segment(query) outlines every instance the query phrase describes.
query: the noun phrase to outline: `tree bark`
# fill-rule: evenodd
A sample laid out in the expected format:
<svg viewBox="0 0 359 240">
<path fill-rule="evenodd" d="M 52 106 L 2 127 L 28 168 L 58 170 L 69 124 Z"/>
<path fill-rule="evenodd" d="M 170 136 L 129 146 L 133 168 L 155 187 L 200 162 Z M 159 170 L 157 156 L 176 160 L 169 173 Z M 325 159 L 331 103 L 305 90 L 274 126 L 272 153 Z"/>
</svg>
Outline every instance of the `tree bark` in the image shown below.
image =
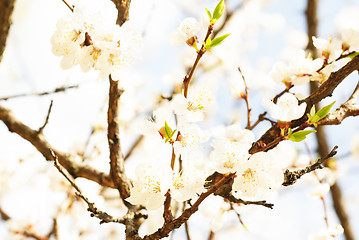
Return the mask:
<svg viewBox="0 0 359 240">
<path fill-rule="evenodd" d="M 15 0 L 0 0 L 0 62 L 1 62 L 4 51 L 5 50 L 6 42 L 8 35 L 11 23 L 12 23 L 11 18 L 14 7 Z"/>
</svg>

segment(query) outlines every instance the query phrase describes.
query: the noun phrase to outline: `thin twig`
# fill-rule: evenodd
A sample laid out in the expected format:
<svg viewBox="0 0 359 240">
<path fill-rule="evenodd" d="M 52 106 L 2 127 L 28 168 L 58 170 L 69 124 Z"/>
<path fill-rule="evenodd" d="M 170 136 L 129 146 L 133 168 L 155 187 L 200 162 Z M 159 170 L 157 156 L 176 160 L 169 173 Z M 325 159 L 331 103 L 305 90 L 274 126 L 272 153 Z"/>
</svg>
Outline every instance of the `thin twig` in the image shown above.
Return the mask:
<svg viewBox="0 0 359 240">
<path fill-rule="evenodd" d="M 213 24 L 210 24 L 208 27 L 207 32 L 200 50 L 198 51 L 196 59 L 189 73 L 189 74 L 186 75 L 183 81 L 184 89 L 184 97 L 187 98 L 188 91 L 190 82 L 193 76 L 195 70 L 201 58 L 207 50 L 206 51 L 205 44 L 206 40 L 207 40 L 213 31 Z"/>
<path fill-rule="evenodd" d="M 249 90 L 246 83 L 246 80 L 242 72 L 240 67 L 238 67 L 238 71 L 240 72 L 244 85 L 245 89 L 244 95 L 243 97 L 246 103 L 247 111 L 247 124 L 245 128 L 248 129 L 252 128 L 251 127 L 251 109 L 249 105 Z"/>
<path fill-rule="evenodd" d="M 232 203 L 234 203 L 244 205 L 258 205 L 263 206 L 268 208 L 273 209 L 274 205 L 275 204 L 269 203 L 267 203 L 266 200 L 256 201 L 249 201 L 243 200 L 239 198 L 235 198 L 232 194 L 229 194 L 225 196 L 221 196 Z"/>
<path fill-rule="evenodd" d="M 73 12 L 74 11 L 74 7 L 72 4 L 72 6 L 68 4 L 65 0 L 62 0 L 69 9 Z"/>
<path fill-rule="evenodd" d="M 15 98 L 23 97 L 34 96 L 43 96 L 52 94 L 66 91 L 66 90 L 74 88 L 78 88 L 78 85 L 70 85 L 72 86 L 67 86 L 59 87 L 52 91 L 48 91 L 37 93 L 26 93 L 14 95 L 9 96 L 5 97 L 1 97 L 0 100 L 7 100 Z"/>
<path fill-rule="evenodd" d="M 253 125 L 248 128 L 249 130 L 253 130 L 259 123 L 267 119 L 266 117 L 265 119 L 265 115 L 268 113 L 266 112 L 263 113 L 259 115 L 257 120 Z"/>
<path fill-rule="evenodd" d="M 51 230 L 47 235 L 48 239 L 49 238 L 52 236 L 54 236 L 55 239 L 58 239 L 58 224 L 57 217 L 54 217 L 53 220 L 53 225 Z"/>
<path fill-rule="evenodd" d="M 95 204 L 89 201 L 88 198 L 83 195 L 81 190 L 74 181 L 74 180 L 71 176 L 59 163 L 58 158 L 54 151 L 53 152 L 50 148 L 50 151 L 54 158 L 54 164 L 55 166 L 58 170 L 68 181 L 71 185 L 76 191 L 76 195 L 83 199 L 86 203 L 88 205 L 88 209 L 87 210 L 91 212 L 91 217 L 95 217 L 101 219 L 100 224 L 105 223 L 114 222 L 121 223 L 125 223 L 125 219 L 119 219 L 115 218 L 107 213 L 100 210 L 96 207 L 95 208 Z"/>
<path fill-rule="evenodd" d="M 0 210 L 0 218 L 5 221 L 9 220 L 10 218 L 10 216 L 5 212 L 4 211 L 1 207 Z"/>
<path fill-rule="evenodd" d="M 144 135 L 141 135 L 141 136 L 137 138 L 137 139 L 131 147 L 129 151 L 127 153 L 124 158 L 124 162 L 125 161 L 131 156 L 134 151 L 140 144 L 143 140 L 144 139 Z"/>
<path fill-rule="evenodd" d="M 42 133 L 44 129 L 48 123 L 52 108 L 53 104 L 53 100 L 51 100 L 49 108 L 47 114 L 44 124 L 38 129 L 38 133 Z"/>
<path fill-rule="evenodd" d="M 246 231 L 248 231 L 248 228 L 247 227 L 242 220 L 240 215 L 236 210 L 233 205 L 233 203 L 230 203 L 230 207 L 232 211 L 233 210 L 237 216 L 238 218 L 238 219 Z"/>
<path fill-rule="evenodd" d="M 338 146 L 335 146 L 328 155 L 322 158 L 318 159 L 315 163 L 311 165 L 306 167 L 306 168 L 294 171 L 290 171 L 287 169 L 284 173 L 284 182 L 281 184 L 284 186 L 288 186 L 294 184 L 298 179 L 304 175 L 313 171 L 317 169 L 319 169 L 323 168 L 323 165 L 322 164 L 328 159 L 334 156 L 337 152 L 337 150 Z"/>
</svg>

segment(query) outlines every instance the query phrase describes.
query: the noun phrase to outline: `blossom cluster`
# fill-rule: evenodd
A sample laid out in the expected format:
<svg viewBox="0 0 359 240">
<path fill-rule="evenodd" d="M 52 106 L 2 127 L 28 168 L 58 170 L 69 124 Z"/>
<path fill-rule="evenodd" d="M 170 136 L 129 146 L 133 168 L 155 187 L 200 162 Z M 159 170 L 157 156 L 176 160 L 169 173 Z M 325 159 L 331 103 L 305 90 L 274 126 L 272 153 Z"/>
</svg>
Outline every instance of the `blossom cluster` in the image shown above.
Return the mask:
<svg viewBox="0 0 359 240">
<path fill-rule="evenodd" d="M 105 1 L 106 4 L 99 6 L 99 3 L 91 1 L 84 4 L 78 3 L 68 17 L 59 20 L 57 24 L 57 29 L 51 39 L 53 53 L 57 56 L 62 56 L 61 65 L 65 70 L 79 64 L 83 72 L 87 72 L 92 68 L 100 71 L 102 77 L 110 76 L 117 81 L 126 68 L 137 56 L 141 47 L 141 41 L 139 35 L 131 29 L 131 24 L 127 22 L 121 26 L 116 25 L 117 11 L 112 1 Z"/>
<path fill-rule="evenodd" d="M 336 38 L 338 37 L 328 39 L 313 37 L 313 44 L 317 51 L 319 56 L 318 58 L 313 59 L 311 55 L 306 54 L 303 50 L 299 50 L 296 55 L 292 56 L 291 60 L 288 64 L 281 62 L 275 64 L 271 72 L 271 76 L 274 81 L 283 83 L 287 86 L 296 85 L 302 85 L 306 84 L 310 81 L 315 81 L 321 83 L 325 82 L 328 78 L 330 74 L 337 66 L 340 59 L 351 54 L 359 51 L 359 29 L 347 28 L 341 30 L 341 38 Z"/>
</svg>

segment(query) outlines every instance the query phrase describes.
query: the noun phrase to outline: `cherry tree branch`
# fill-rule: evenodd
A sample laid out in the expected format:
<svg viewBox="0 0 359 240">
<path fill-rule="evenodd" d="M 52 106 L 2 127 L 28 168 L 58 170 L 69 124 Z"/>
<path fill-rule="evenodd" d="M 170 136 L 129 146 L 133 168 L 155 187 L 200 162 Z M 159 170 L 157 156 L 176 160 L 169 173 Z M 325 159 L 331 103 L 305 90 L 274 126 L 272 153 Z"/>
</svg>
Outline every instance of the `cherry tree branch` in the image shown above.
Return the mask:
<svg viewBox="0 0 359 240">
<path fill-rule="evenodd" d="M 336 87 L 351 73 L 359 69 L 359 56 L 356 56 L 344 66 L 337 71 L 336 72 L 332 72 L 327 81 L 322 84 L 318 89 L 305 99 L 299 103 L 305 102 L 307 105 L 306 111 L 302 118 L 292 121 L 290 128 L 294 128 L 299 126 L 304 123 L 308 119 L 307 114 L 310 110 L 312 106 L 320 101 L 325 98 L 331 95 Z M 276 146 L 280 141 L 276 139 L 280 137 L 280 128 L 276 125 L 274 125 L 262 135 L 262 137 L 253 144 L 249 151 L 249 153 L 253 154 L 259 152 L 264 150 L 262 149 L 268 150 L 272 148 Z M 272 144 L 270 148 L 266 147 L 270 144 Z M 273 144 L 272 143 L 273 141 L 277 141 Z"/>
<path fill-rule="evenodd" d="M 172 218 L 171 207 L 171 197 L 170 190 L 168 190 L 165 195 L 166 196 L 164 204 L 164 209 L 163 216 L 165 223 L 165 224 L 171 222 L 173 217 Z"/>
<path fill-rule="evenodd" d="M 59 151 L 54 149 L 46 140 L 44 135 L 36 130 L 32 129 L 17 119 L 10 110 L 0 105 L 0 119 L 7 127 L 9 131 L 17 134 L 24 139 L 28 141 L 43 155 L 45 159 L 50 160 L 55 160 L 48 149 L 52 149 L 58 157 L 60 164 L 75 178 L 82 177 L 95 182 L 103 186 L 114 188 L 115 186 L 110 176 L 91 167 L 77 162 L 75 160 L 71 155 L 63 153 Z"/>
<path fill-rule="evenodd" d="M 11 19 L 12 13 L 14 8 L 15 0 L 0 0 L 0 7 L 1 11 L 0 18 L 0 62 L 1 62 L 6 45 L 6 43 L 11 23 L 12 23 Z"/>
<path fill-rule="evenodd" d="M 121 26 L 124 23 L 129 19 L 129 11 L 131 0 L 112 0 L 116 6 L 118 13 L 117 24 Z"/>
<path fill-rule="evenodd" d="M 318 122 L 318 125 L 337 125 L 341 123 L 345 118 L 352 116 L 358 116 L 359 114 L 359 106 L 357 103 L 356 105 L 356 100 L 359 94 L 359 81 L 357 85 L 349 99 L 333 112 L 329 114 L 323 119 Z"/>
<path fill-rule="evenodd" d="M 335 146 L 331 151 L 329 154 L 324 157 L 319 159 L 313 164 L 303 169 L 301 169 L 294 171 L 290 171 L 287 169 L 284 173 L 284 180 L 282 184 L 284 186 L 289 186 L 294 184 L 298 179 L 304 175 L 313 171 L 317 169 L 320 169 L 324 167 L 323 164 L 326 160 L 333 157 L 337 152 L 337 150 L 338 146 Z"/>
<path fill-rule="evenodd" d="M 110 153 L 110 174 L 114 183 L 116 187 L 119 191 L 121 198 L 124 200 L 130 196 L 130 184 L 125 173 L 124 164 L 124 159 L 121 148 L 120 142 L 119 133 L 118 112 L 119 100 L 124 90 L 119 88 L 118 81 L 111 80 L 113 79 L 109 75 L 110 84 L 109 95 L 108 118 L 108 141 Z"/>
</svg>

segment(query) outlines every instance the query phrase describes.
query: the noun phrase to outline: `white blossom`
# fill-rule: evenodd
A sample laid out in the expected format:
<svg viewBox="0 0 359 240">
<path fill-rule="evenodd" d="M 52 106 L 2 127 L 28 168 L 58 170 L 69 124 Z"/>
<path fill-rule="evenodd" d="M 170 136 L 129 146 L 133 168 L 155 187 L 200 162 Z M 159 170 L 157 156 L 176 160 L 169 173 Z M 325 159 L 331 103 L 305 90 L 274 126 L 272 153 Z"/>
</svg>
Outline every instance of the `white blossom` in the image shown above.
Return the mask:
<svg viewBox="0 0 359 240">
<path fill-rule="evenodd" d="M 181 22 L 179 27 L 178 27 L 176 32 L 172 33 L 169 38 L 169 40 L 170 44 L 175 46 L 178 45 L 185 43 L 189 44 L 191 47 L 197 40 L 196 34 L 200 31 L 200 26 L 198 22 L 195 18 L 190 17 L 185 19 Z"/>
<path fill-rule="evenodd" d="M 306 103 L 301 103 L 299 106 L 297 98 L 292 94 L 290 93 L 285 93 L 277 100 L 277 104 L 276 104 L 271 101 L 267 99 L 264 99 L 263 104 L 264 106 L 269 112 L 272 117 L 280 121 L 287 122 L 297 119 L 303 116 L 305 112 L 306 107 Z"/>
<path fill-rule="evenodd" d="M 204 189 L 203 185 L 205 181 L 205 177 L 206 177 L 203 173 L 203 171 L 200 171 L 193 167 L 188 168 L 188 167 L 182 171 L 178 174 L 174 174 L 173 176 L 171 188 L 171 196 L 176 200 L 179 202 L 182 202 L 190 199 L 196 196 L 196 194 L 199 194 L 204 191 Z"/>
<path fill-rule="evenodd" d="M 312 36 L 314 46 L 316 47 L 324 58 L 325 59 L 330 63 L 336 60 L 342 53 L 342 42 L 336 38 L 332 39 L 315 38 L 317 37 Z"/>
<path fill-rule="evenodd" d="M 250 159 L 240 166 L 240 168 L 237 172 L 237 177 L 234 179 L 233 188 L 234 191 L 240 191 L 240 196 L 249 197 L 251 198 L 256 197 L 262 197 L 274 191 L 282 185 L 283 179 L 283 174 L 282 169 L 277 166 L 278 165 L 272 163 L 274 160 L 269 153 L 263 152 L 253 154 Z"/>
<path fill-rule="evenodd" d="M 225 134 L 228 139 L 233 142 L 237 142 L 243 146 L 244 147 L 249 149 L 254 141 L 255 137 L 252 131 L 248 130 L 249 129 L 244 129 L 238 124 L 234 124 L 227 126 L 225 129 Z"/>
<path fill-rule="evenodd" d="M 334 63 L 333 63 L 325 66 L 324 68 L 317 72 L 314 72 L 310 78 L 311 81 L 316 81 L 322 84 L 323 83 L 328 79 L 331 73 L 332 73 L 336 66 Z"/>
<path fill-rule="evenodd" d="M 166 139 L 166 135 L 165 128 L 166 123 L 170 126 L 174 125 L 170 123 L 172 123 L 173 110 L 171 104 L 168 102 L 163 102 L 161 106 L 160 106 L 155 110 L 153 112 L 153 117 L 149 120 L 143 120 L 138 126 L 138 132 L 150 137 L 161 137 L 162 139 Z M 176 128 L 172 127 L 171 129 L 173 132 Z"/>
<path fill-rule="evenodd" d="M 249 157 L 248 148 L 237 142 L 233 142 L 227 139 L 216 139 L 210 144 L 214 148 L 210 155 L 210 158 L 213 162 L 215 166 L 216 171 L 220 173 L 236 172 L 240 167 Z"/>
<path fill-rule="evenodd" d="M 174 142 L 173 146 L 175 151 L 175 153 L 178 157 L 179 154 L 186 154 L 191 155 L 191 151 L 193 150 L 193 147 L 199 146 L 199 144 L 204 142 L 208 140 L 209 136 L 199 126 L 194 123 L 188 123 L 182 126 L 178 126 L 178 131 L 180 132 L 180 136 L 178 140 Z"/>
<path fill-rule="evenodd" d="M 296 85 L 302 85 L 307 83 L 311 80 L 310 77 L 313 74 L 323 65 L 323 60 L 319 58 L 314 60 L 311 58 L 305 56 L 305 52 L 303 50 L 299 50 L 293 57 L 289 63 L 287 64 L 280 62 L 274 65 L 273 69 L 270 74 L 273 80 L 277 82 L 281 82 L 287 85 L 293 84 Z"/>
<path fill-rule="evenodd" d="M 330 240 L 335 239 L 335 237 L 344 233 L 344 230 L 342 226 L 341 225 L 337 225 L 335 226 L 328 226 L 326 229 L 322 229 L 319 233 L 310 235 L 309 238 L 309 240 Z"/>
<path fill-rule="evenodd" d="M 135 180 L 131 189 L 131 193 L 130 197 L 126 199 L 129 202 L 134 205 L 139 204 L 146 206 L 147 209 L 150 210 L 156 209 L 163 205 L 165 199 L 165 195 L 170 186 L 171 178 L 171 170 L 167 168 L 163 167 L 154 166 L 148 163 L 144 163 L 139 165 L 136 169 L 136 175 L 137 179 Z"/>
<path fill-rule="evenodd" d="M 199 85 L 195 85 L 189 89 L 188 94 L 186 99 L 183 94 L 179 94 L 175 95 L 172 101 L 174 112 L 180 117 L 179 121 L 184 123 L 189 122 L 195 122 L 203 120 L 205 112 L 212 106 L 214 101 L 214 97 L 211 91 L 208 86 Z"/>
<path fill-rule="evenodd" d="M 342 47 L 345 52 L 346 50 L 350 52 L 355 51 L 359 51 L 359 31 L 351 28 L 346 28 L 348 29 L 344 29 L 341 31 L 342 41 Z"/>
</svg>

